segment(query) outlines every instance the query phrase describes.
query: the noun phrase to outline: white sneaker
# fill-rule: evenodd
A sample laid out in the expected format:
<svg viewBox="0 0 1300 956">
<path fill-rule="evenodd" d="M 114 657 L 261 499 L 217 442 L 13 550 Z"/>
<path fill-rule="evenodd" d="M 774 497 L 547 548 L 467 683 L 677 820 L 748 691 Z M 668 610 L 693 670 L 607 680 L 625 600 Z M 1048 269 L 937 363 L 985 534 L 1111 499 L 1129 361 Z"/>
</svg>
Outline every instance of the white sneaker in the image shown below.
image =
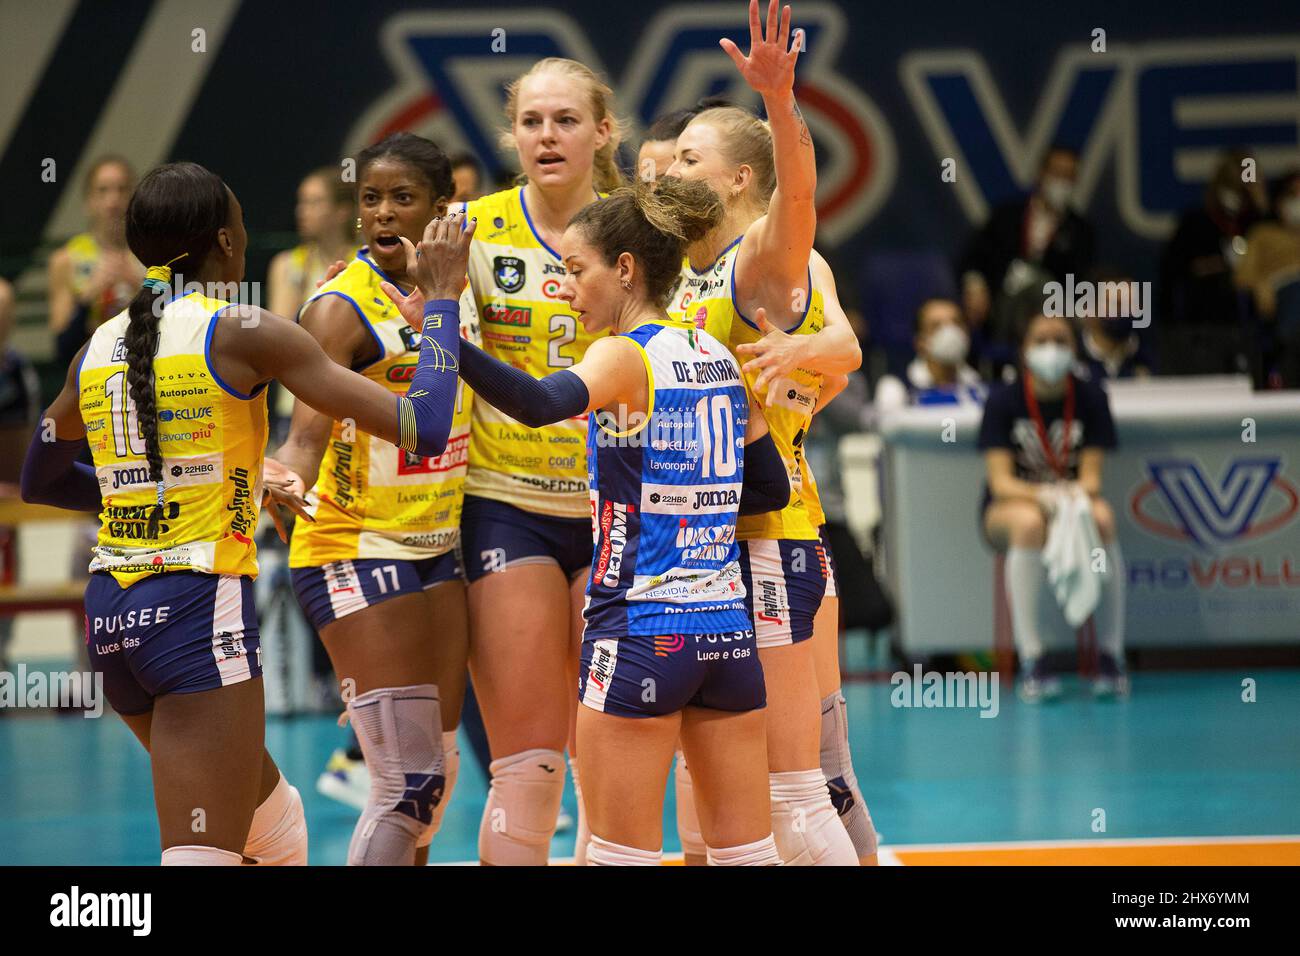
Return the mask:
<svg viewBox="0 0 1300 956">
<path fill-rule="evenodd" d="M 325 770 L 318 778 L 316 787 L 318 792 L 358 810 L 364 810 L 369 797 L 370 783 L 370 774 L 363 760 L 351 760 L 344 750 L 334 750 Z"/>
</svg>

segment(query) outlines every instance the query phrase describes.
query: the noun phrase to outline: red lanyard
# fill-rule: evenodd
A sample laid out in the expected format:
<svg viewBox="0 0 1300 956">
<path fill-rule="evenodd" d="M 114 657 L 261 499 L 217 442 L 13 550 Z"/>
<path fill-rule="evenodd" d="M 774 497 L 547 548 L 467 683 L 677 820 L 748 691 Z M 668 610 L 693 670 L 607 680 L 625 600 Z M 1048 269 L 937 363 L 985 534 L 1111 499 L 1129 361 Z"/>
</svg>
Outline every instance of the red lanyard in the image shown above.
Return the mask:
<svg viewBox="0 0 1300 956">
<path fill-rule="evenodd" d="M 1061 456 L 1059 461 L 1049 439 L 1044 420 L 1032 387 L 1031 374 L 1026 370 L 1023 377 L 1025 400 L 1047 459 L 1052 468 L 1062 479 L 1066 478 L 1074 413 L 1075 394 L 1072 376 L 1067 373 L 1067 384 L 1064 408 L 1064 424 L 1062 438 Z"/>
</svg>

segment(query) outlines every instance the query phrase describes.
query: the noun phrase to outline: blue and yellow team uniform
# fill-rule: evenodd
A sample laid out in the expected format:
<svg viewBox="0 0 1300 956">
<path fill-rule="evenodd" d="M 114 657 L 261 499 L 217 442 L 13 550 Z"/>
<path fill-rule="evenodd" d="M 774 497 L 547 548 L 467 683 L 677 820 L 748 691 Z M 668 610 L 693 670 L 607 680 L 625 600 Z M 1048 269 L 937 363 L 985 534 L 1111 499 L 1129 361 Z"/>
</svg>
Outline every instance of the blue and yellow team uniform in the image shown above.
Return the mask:
<svg viewBox="0 0 1300 956">
<path fill-rule="evenodd" d="M 622 716 L 650 716 L 675 712 L 688 705 L 732 711 L 748 710 L 765 705 L 764 687 L 742 582 L 735 528 L 743 480 L 743 449 L 750 408 L 738 365 L 722 345 L 708 334 L 676 323 L 649 322 L 626 334 L 641 352 L 648 374 L 648 413 L 642 421 L 622 431 L 609 426 L 604 413 L 594 415 L 589 427 L 588 456 L 595 543 L 588 586 L 580 677 L 580 699 L 587 707 Z"/>
<path fill-rule="evenodd" d="M 220 314 L 229 304 L 191 292 L 164 305 L 153 369 L 165 502 L 156 538 L 148 537 L 148 521 L 157 501 L 157 486 L 151 479 L 135 406 L 128 395 L 125 333 L 130 319 L 124 311 L 94 332 L 78 371 L 79 404 L 102 496 L 100 526 L 86 593 L 86 638 L 92 667 L 104 675 L 105 691 L 113 708 L 126 715 L 149 711 L 156 695 L 202 691 L 256 677 L 261 673 L 259 632 L 252 597 L 252 580 L 258 573 L 254 537 L 260 504 L 262 462 L 267 436 L 265 389 L 244 396 L 223 382 L 210 361 L 210 345 Z"/>
<path fill-rule="evenodd" d="M 570 578 L 586 568 L 590 560 L 590 524 L 585 443 L 586 414 L 538 429 L 527 428 L 486 402 L 474 405 L 464 514 L 462 525 L 466 573 L 471 581 L 507 567 L 531 563 L 556 563 Z M 484 350 L 497 359 L 540 378 L 579 362 L 593 338 L 558 297 L 565 269 L 557 254 L 535 232 L 521 186 L 497 192 L 467 203 L 466 214 L 479 220 L 468 266 L 470 288 L 481 323 Z"/>
<path fill-rule="evenodd" d="M 785 464 L 791 488 L 789 504 L 777 511 L 741 518 L 738 524 L 742 567 L 759 646 L 779 646 L 811 638 L 813 619 L 831 582 L 830 566 L 819 529 L 825 522 L 814 477 L 802 448 L 824 379 L 819 372 L 798 368 L 788 377 L 778 381 L 773 404 L 761 406 L 775 444 Z M 751 319 L 742 314 L 735 300 L 735 266 L 743 235 L 731 243 L 710 266 L 698 271 L 686 262 L 669 306 L 671 318 L 703 328 L 733 351 L 741 344 L 757 342 L 763 335 Z M 824 300 L 809 274 L 805 310 L 792 335 L 812 335 L 825 325 Z M 746 376 L 746 387 L 752 390 L 752 376 Z"/>
<path fill-rule="evenodd" d="M 468 457 L 472 393 L 460 383 L 446 450 L 436 458 L 424 458 L 356 428 L 355 423 L 336 420 L 308 502 L 315 522 L 298 522 L 291 541 L 290 566 L 294 587 L 304 611 L 318 630 L 339 618 L 399 595 L 420 591 L 461 576 L 457 546 Z M 304 306 L 332 296 L 347 301 L 373 341 L 376 357 L 353 369 L 397 395 L 404 395 L 417 366 L 420 338 L 379 287 L 386 277 L 363 249 L 344 271 L 323 286 Z M 472 309 L 462 309 L 461 336 L 477 342 L 477 331 Z"/>
</svg>

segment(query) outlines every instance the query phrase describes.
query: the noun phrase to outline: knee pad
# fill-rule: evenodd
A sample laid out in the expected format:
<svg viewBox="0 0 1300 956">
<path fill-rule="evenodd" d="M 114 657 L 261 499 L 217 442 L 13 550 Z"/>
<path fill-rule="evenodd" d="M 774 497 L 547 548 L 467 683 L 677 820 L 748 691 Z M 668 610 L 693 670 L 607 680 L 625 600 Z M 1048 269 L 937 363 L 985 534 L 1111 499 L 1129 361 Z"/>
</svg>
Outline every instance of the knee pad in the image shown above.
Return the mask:
<svg viewBox="0 0 1300 956">
<path fill-rule="evenodd" d="M 773 834 L 781 859 L 785 865 L 808 866 L 840 865 L 857 866 L 858 860 L 855 849 L 842 822 L 834 810 L 821 769 L 769 774 Z"/>
<path fill-rule="evenodd" d="M 735 847 L 719 848 L 707 847 L 707 863 L 711 866 L 764 866 L 783 865 L 773 837 L 770 833 L 760 841 Z"/>
<path fill-rule="evenodd" d="M 273 791 L 255 812 L 243 854 L 262 866 L 306 866 L 308 859 L 308 837 L 302 801 L 298 790 L 289 784 L 282 774 Z"/>
<path fill-rule="evenodd" d="M 349 844 L 348 865 L 413 865 L 417 841 L 432 821 L 433 808 L 440 802 L 445 785 L 438 691 L 433 684 L 374 689 L 353 699 L 347 706 L 371 776 L 370 795 Z"/>
<path fill-rule="evenodd" d="M 242 864 L 242 858 L 240 854 L 215 847 L 207 846 L 188 845 L 167 848 L 161 853 L 161 866 L 238 866 Z"/>
<path fill-rule="evenodd" d="M 577 808 L 577 818 L 574 859 L 574 864 L 578 866 L 588 865 L 588 848 L 592 836 L 585 808 L 579 775 L 578 764 L 576 757 L 570 756 L 569 761 L 570 772 L 573 783 Z"/>
<path fill-rule="evenodd" d="M 451 798 L 458 776 L 460 754 L 457 742 L 457 731 L 444 731 L 441 736 L 444 765 L 444 783 L 441 798 L 433 808 L 431 821 L 417 842 L 417 847 L 428 847 L 439 830 L 447 806 Z"/>
<path fill-rule="evenodd" d="M 619 845 L 602 839 L 593 834 L 590 839 L 587 857 L 589 866 L 659 866 L 662 862 L 662 848 L 653 851 Z"/>
<path fill-rule="evenodd" d="M 878 837 L 854 772 L 848 739 L 846 701 L 838 690 L 822 700 L 820 755 L 821 765 L 833 805 L 852 841 L 859 858 L 874 855 L 878 848 Z"/>
<path fill-rule="evenodd" d="M 683 853 L 694 856 L 707 856 L 708 850 L 702 835 L 694 800 L 692 782 L 684 753 L 678 752 L 675 770 L 675 787 L 677 827 Z"/>
<path fill-rule="evenodd" d="M 565 760 L 561 752 L 544 749 L 532 749 L 493 761 L 489 767 L 492 778 L 479 833 L 479 855 L 484 863 L 495 866 L 547 865 L 549 848 L 561 802 L 565 772 Z"/>
</svg>

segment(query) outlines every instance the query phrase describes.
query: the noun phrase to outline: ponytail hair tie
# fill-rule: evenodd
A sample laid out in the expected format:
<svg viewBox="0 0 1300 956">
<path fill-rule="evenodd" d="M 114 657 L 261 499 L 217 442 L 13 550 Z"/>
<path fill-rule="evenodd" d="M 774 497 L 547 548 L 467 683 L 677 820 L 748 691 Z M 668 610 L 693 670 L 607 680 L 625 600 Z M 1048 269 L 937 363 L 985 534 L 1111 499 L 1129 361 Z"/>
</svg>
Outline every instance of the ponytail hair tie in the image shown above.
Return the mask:
<svg viewBox="0 0 1300 956">
<path fill-rule="evenodd" d="M 143 287 L 158 291 L 162 291 L 170 288 L 172 273 L 171 264 L 183 258 L 187 257 L 188 253 L 182 253 L 164 265 L 149 267 L 146 271 Z"/>
</svg>

